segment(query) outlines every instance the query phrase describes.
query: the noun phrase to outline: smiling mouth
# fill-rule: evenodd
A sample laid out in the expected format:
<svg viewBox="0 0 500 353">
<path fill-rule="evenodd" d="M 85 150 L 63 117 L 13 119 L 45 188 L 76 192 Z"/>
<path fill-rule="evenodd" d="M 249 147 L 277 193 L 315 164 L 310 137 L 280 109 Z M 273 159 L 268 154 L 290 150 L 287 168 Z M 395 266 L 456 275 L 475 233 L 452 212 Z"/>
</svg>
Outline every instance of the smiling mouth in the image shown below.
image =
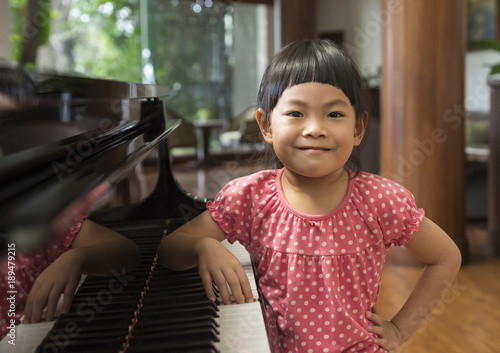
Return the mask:
<svg viewBox="0 0 500 353">
<path fill-rule="evenodd" d="M 306 155 L 311 156 L 322 155 L 330 151 L 331 151 L 331 149 L 319 147 L 315 147 L 309 146 L 311 147 L 300 147 L 299 150 L 306 153 Z"/>
<path fill-rule="evenodd" d="M 299 147 L 300 150 L 313 151 L 329 151 L 332 149 L 320 147 L 309 146 L 305 146 L 307 147 Z"/>
</svg>

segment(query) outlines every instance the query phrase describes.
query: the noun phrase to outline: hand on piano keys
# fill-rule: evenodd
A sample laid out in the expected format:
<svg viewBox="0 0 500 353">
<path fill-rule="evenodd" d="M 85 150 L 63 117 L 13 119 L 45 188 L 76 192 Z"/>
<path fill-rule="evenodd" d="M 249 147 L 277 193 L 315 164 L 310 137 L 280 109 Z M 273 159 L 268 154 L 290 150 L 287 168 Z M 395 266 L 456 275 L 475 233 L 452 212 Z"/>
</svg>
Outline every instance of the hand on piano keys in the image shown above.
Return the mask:
<svg viewBox="0 0 500 353">
<path fill-rule="evenodd" d="M 201 351 L 227 353 L 239 352 L 258 353 L 270 352 L 264 321 L 250 257 L 244 248 L 238 243 L 230 244 L 225 240 L 223 243 L 241 262 L 251 284 L 254 301 L 250 303 L 227 305 L 212 305 L 206 297 L 196 270 L 177 274 L 160 267 L 154 271 L 147 291 L 142 293 L 117 293 L 110 304 L 106 306 L 101 317 L 95 311 L 95 317 L 87 323 L 87 308 L 81 305 L 92 301 L 95 309 L 101 308 L 99 300 L 93 302 L 109 285 L 109 279 L 103 279 L 104 287 L 98 285 L 99 281 L 85 282 L 75 296 L 75 305 L 80 305 L 80 309 L 61 316 L 58 321 L 53 321 L 18 325 L 16 329 L 16 345 L 10 345 L 6 336 L 0 343 L 0 352 L 23 353 L 36 352 L 39 345 L 43 340 L 52 348 L 58 340 L 66 348 L 59 351 L 72 351 L 85 352 L 97 349 L 101 352 L 158 352 L 184 352 L 178 348 L 178 338 L 187 352 L 203 347 Z M 142 294 L 142 308 L 127 325 L 121 327 L 122 318 L 127 318 L 126 309 L 128 297 L 135 298 Z M 113 336 L 115 332 L 126 332 L 121 336 L 122 340 L 132 325 L 135 330 L 128 336 L 127 349 L 116 350 L 113 345 L 123 346 L 120 337 Z M 188 288 L 183 289 L 179 287 L 183 281 L 177 277 L 187 276 L 191 278 L 187 282 L 198 281 L 200 290 L 197 295 L 192 283 Z M 84 333 L 81 338 L 65 334 L 69 325 L 76 327 Z M 166 283 L 164 276 L 171 277 L 170 281 L 177 282 L 176 287 L 172 289 L 172 282 Z M 128 290 L 136 288 L 136 284 L 130 282 Z M 171 288 L 172 294 L 166 294 L 167 288 Z"/>
<path fill-rule="evenodd" d="M 249 280 L 252 293 L 253 301 L 258 301 L 259 297 L 256 281 L 254 275 L 252 263 L 249 255 L 245 248 L 238 242 L 231 244 L 226 240 L 222 242 L 225 247 L 233 253 L 240 262 Z M 232 303 L 236 303 L 234 297 L 230 288 L 229 289 L 229 293 L 232 299 Z"/>
<path fill-rule="evenodd" d="M 220 325 L 220 329 L 223 334 L 220 341 L 217 345 L 221 352 L 270 352 L 261 306 L 259 300 L 259 296 L 251 260 L 249 255 L 245 248 L 238 242 L 231 244 L 226 240 L 222 242 L 238 259 L 242 265 L 249 279 L 254 300 L 254 302 L 241 304 L 227 305 L 219 305 L 220 312 L 218 321 Z"/>
<path fill-rule="evenodd" d="M 192 243 L 197 249 L 198 270 L 208 298 L 212 301 L 219 300 L 219 302 L 226 304 L 236 303 L 240 304 L 253 302 L 255 298 L 249 278 L 248 263 L 246 271 L 241 260 L 245 261 L 245 259 L 240 259 L 229 250 L 227 239 L 221 242 L 210 237 L 192 237 L 196 244 Z M 159 253 L 165 257 L 165 243 L 160 248 Z"/>
</svg>

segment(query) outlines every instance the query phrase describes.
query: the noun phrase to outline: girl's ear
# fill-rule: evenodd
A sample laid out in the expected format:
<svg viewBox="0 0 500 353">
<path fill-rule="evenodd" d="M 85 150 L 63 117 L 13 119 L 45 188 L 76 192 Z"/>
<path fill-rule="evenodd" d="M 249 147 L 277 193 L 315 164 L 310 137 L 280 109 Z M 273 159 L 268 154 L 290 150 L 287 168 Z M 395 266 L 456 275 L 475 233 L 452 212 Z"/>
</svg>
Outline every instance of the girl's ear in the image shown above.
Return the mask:
<svg viewBox="0 0 500 353">
<path fill-rule="evenodd" d="M 264 139 L 266 143 L 272 144 L 272 133 L 269 119 L 266 114 L 264 110 L 262 108 L 258 108 L 255 114 L 256 119 Z"/>
<path fill-rule="evenodd" d="M 359 146 L 365 134 L 368 122 L 368 114 L 367 112 L 363 112 L 356 120 L 354 135 L 354 144 L 355 146 Z"/>
</svg>

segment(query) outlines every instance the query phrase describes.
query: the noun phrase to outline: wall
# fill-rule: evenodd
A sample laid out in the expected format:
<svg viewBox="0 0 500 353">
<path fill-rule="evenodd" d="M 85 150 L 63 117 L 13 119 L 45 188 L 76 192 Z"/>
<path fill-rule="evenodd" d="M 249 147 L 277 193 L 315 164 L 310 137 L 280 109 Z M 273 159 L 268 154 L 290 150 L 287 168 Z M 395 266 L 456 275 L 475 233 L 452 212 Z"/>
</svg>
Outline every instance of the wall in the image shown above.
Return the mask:
<svg viewBox="0 0 500 353">
<path fill-rule="evenodd" d="M 270 54 L 272 56 L 272 34 L 273 30 L 272 13 L 271 7 L 265 5 L 243 4 L 234 3 L 234 22 L 239 24 L 234 27 L 234 37 L 233 47 L 235 58 L 235 64 L 233 74 L 233 116 L 236 116 L 251 106 L 255 106 L 258 89 L 262 75 L 268 63 Z"/>
<path fill-rule="evenodd" d="M 9 5 L 8 1 L 0 1 L 0 62 L 5 61 L 10 63 L 11 59 L 11 46 L 9 37 L 10 35 L 10 14 Z"/>
<path fill-rule="evenodd" d="M 466 111 L 486 112 L 490 112 L 490 90 L 487 82 L 490 69 L 488 65 L 500 63 L 500 53 L 492 50 L 481 50 L 477 51 L 470 51 L 466 53 L 465 98 L 465 102 L 464 103 Z"/>
<path fill-rule="evenodd" d="M 380 1 L 372 0 L 351 0 L 347 1 L 343 0 L 317 0 L 317 15 L 316 32 L 319 33 L 335 31 L 344 31 L 344 46 L 356 61 L 365 75 L 369 75 L 374 73 L 382 66 L 382 28 L 385 18 L 381 11 L 381 5 Z"/>
</svg>

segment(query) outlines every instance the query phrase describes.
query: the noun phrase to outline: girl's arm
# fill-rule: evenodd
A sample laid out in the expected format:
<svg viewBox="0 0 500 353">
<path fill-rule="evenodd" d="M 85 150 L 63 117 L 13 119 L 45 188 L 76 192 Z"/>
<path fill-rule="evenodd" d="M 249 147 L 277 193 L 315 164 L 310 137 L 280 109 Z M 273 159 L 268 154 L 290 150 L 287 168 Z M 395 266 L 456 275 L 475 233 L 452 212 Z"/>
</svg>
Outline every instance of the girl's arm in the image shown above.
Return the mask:
<svg viewBox="0 0 500 353">
<path fill-rule="evenodd" d="M 367 312 L 367 316 L 375 325 L 368 329 L 379 337 L 376 342 L 384 348 L 393 350 L 401 345 L 411 337 L 422 323 L 428 318 L 434 308 L 443 298 L 452 284 L 461 265 L 461 255 L 459 249 L 448 235 L 433 222 L 425 218 L 416 235 L 404 246 L 426 265 L 417 284 L 408 299 L 398 313 L 388 322 L 382 320 L 376 311 Z"/>
<path fill-rule="evenodd" d="M 64 294 L 62 311 L 66 313 L 70 309 L 74 294 L 82 274 L 99 275 L 107 276 L 117 272 L 121 274 L 137 266 L 140 256 L 140 251 L 135 243 L 118 233 L 85 219 L 80 230 L 71 244 L 71 249 L 61 255 L 38 276 L 28 296 L 25 309 L 24 323 L 39 322 L 43 311 L 47 307 L 46 320 L 53 320 L 60 294 Z"/>
<path fill-rule="evenodd" d="M 197 266 L 208 298 L 214 302 L 216 298 L 213 288 L 213 282 L 217 285 L 222 301 L 227 304 L 231 304 L 231 300 L 227 286 L 229 286 L 237 303 L 252 302 L 253 298 L 250 284 L 245 272 L 238 259 L 220 242 L 226 238 L 224 232 L 212 218 L 209 212 L 205 211 L 200 215 L 168 235 L 161 241 L 158 252 L 160 264 L 174 270 L 185 270 Z"/>
</svg>

